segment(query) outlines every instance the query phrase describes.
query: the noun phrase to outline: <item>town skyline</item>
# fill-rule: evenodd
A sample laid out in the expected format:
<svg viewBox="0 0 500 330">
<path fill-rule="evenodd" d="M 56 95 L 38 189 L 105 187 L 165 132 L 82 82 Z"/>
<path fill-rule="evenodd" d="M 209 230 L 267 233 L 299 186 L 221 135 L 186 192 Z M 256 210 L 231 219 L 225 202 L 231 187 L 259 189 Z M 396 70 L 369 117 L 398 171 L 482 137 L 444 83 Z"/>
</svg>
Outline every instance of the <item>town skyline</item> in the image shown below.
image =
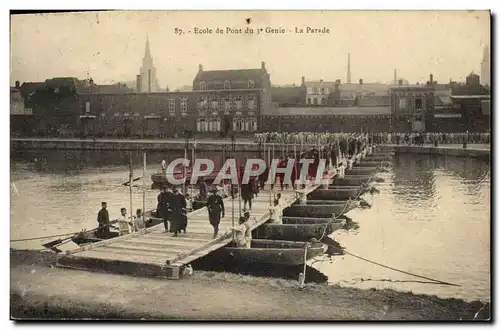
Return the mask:
<svg viewBox="0 0 500 330">
<path fill-rule="evenodd" d="M 16 15 L 11 17 L 11 85 L 16 81 L 41 81 L 54 77 L 92 78 L 96 83 L 113 83 L 134 81 L 144 57 L 146 38 L 148 38 L 160 88 L 164 89 L 168 86 L 173 89 L 192 84 L 200 63 L 207 70 L 247 69 L 260 68 L 260 63 L 264 60 L 273 85 L 300 85 L 302 75 L 309 81 L 341 79 L 346 84 L 348 52 L 350 56 L 351 83 L 357 83 L 360 78 L 366 83 L 392 83 L 395 68 L 399 78 L 414 83 L 427 81 L 431 72 L 437 82 L 462 81 L 472 71 L 480 75 L 484 47 L 489 47 L 490 33 L 490 17 L 488 11 L 347 12 L 307 11 L 293 12 L 276 11 L 256 12 L 165 12 L 129 12 L 98 12 L 30 15 Z M 215 29 L 219 26 L 239 28 L 269 26 L 277 31 L 281 28 L 291 32 L 262 35 L 175 34 L 174 30 Z M 296 26 L 309 26 L 312 21 L 317 28 L 326 27 L 331 31 L 327 34 L 294 34 Z M 246 16 L 252 18 L 249 25 L 245 20 Z"/>
</svg>

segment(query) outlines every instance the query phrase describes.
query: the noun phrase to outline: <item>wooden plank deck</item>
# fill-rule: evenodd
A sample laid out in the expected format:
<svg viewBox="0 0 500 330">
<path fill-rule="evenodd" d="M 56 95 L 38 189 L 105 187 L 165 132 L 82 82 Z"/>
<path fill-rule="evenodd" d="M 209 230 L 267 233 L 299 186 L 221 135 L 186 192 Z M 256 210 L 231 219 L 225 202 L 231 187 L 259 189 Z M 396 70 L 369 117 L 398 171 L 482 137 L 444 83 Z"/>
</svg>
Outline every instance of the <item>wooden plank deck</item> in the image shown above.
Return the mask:
<svg viewBox="0 0 500 330">
<path fill-rule="evenodd" d="M 67 268 L 137 274 L 143 272 L 155 276 L 177 279 L 181 277 L 183 267 L 193 261 L 208 254 L 213 251 L 226 245 L 232 241 L 232 214 L 234 205 L 234 218 L 237 225 L 240 210 L 239 200 L 235 199 L 233 204 L 231 197 L 224 200 L 225 206 L 225 218 L 221 219 L 219 230 L 219 237 L 213 240 L 213 227 L 209 224 L 207 207 L 188 213 L 188 220 L 187 233 L 174 238 L 172 233 L 165 233 L 163 223 L 134 233 L 87 245 L 68 251 L 58 257 L 57 266 Z M 269 186 L 252 201 L 251 217 L 257 218 L 252 230 L 269 220 L 270 215 Z M 291 206 L 297 199 L 297 191 L 290 189 L 281 191 L 275 189 L 275 193 L 281 192 L 284 207 Z M 302 191 L 308 194 L 319 186 L 310 184 Z M 335 173 L 334 169 L 330 174 L 331 178 Z M 243 201 L 240 206 L 243 208 Z"/>
</svg>

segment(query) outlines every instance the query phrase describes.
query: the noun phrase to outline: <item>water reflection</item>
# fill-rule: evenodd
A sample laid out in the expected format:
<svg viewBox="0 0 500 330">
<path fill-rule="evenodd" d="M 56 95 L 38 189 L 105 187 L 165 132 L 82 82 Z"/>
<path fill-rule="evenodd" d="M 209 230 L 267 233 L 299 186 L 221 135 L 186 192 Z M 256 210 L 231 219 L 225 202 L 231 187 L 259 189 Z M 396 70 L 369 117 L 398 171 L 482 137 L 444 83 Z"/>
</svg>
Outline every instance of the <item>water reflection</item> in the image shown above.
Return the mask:
<svg viewBox="0 0 500 330">
<path fill-rule="evenodd" d="M 392 191 L 396 199 L 396 203 L 401 203 L 410 208 L 417 203 L 422 207 L 427 208 L 431 208 L 435 207 L 435 197 L 436 193 L 435 180 L 433 168 L 437 165 L 435 159 L 425 155 L 410 155 L 406 154 L 394 158 L 393 163 L 393 174 L 392 178 L 393 186 Z"/>
</svg>

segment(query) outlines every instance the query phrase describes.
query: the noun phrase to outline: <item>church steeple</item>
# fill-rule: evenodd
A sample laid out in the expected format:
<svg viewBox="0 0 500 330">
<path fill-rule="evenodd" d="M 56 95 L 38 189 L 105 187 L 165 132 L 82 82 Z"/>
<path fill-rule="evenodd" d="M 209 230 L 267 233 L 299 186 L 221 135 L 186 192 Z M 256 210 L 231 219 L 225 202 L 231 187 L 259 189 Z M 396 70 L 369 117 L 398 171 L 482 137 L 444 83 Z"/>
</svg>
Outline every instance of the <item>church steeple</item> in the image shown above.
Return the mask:
<svg viewBox="0 0 500 330">
<path fill-rule="evenodd" d="M 140 89 L 138 89 L 138 92 L 155 92 L 159 90 L 159 86 L 156 75 L 156 69 L 153 63 L 153 60 L 150 48 L 149 37 L 147 34 L 146 39 L 145 48 L 145 52 L 144 57 L 142 61 L 142 65 L 140 69 Z"/>
<path fill-rule="evenodd" d="M 149 41 L 149 37 L 147 36 L 146 40 L 145 51 L 144 59 L 151 59 L 151 54 Z"/>
</svg>

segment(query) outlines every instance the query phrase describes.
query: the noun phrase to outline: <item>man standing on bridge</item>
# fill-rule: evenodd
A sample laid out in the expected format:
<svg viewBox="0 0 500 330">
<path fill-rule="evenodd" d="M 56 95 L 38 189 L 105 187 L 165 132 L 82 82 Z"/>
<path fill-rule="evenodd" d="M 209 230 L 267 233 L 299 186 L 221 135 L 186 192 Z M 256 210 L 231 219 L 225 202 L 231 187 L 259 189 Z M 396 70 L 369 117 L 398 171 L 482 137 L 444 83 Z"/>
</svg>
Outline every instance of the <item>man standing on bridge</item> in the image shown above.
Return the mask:
<svg viewBox="0 0 500 330">
<path fill-rule="evenodd" d="M 106 237 L 109 233 L 110 220 L 109 219 L 109 214 L 107 210 L 107 204 L 106 202 L 102 202 L 102 208 L 98 213 L 97 220 L 99 225 L 98 232 L 98 236 L 102 237 Z"/>
<path fill-rule="evenodd" d="M 184 195 L 180 194 L 177 186 L 174 186 L 173 191 L 172 202 L 171 206 L 172 210 L 172 217 L 171 226 L 174 233 L 173 237 L 177 237 L 179 232 L 183 231 L 186 233 L 187 224 L 186 205 L 186 199 Z"/>
<path fill-rule="evenodd" d="M 213 238 L 215 239 L 218 233 L 220 221 L 225 215 L 225 211 L 224 204 L 222 197 L 217 193 L 217 187 L 213 186 L 212 190 L 212 194 L 208 198 L 207 203 L 207 207 L 209 216 L 209 220 L 214 229 L 214 233 Z"/>
<path fill-rule="evenodd" d="M 158 210 L 160 214 L 160 215 L 163 219 L 165 229 L 165 233 L 169 231 L 169 227 L 168 222 L 171 221 L 172 209 L 171 205 L 172 203 L 173 195 L 171 191 L 169 191 L 168 186 L 165 186 L 160 194 L 159 193 L 158 200 Z M 171 227 L 171 233 L 172 231 L 172 224 Z"/>
</svg>

